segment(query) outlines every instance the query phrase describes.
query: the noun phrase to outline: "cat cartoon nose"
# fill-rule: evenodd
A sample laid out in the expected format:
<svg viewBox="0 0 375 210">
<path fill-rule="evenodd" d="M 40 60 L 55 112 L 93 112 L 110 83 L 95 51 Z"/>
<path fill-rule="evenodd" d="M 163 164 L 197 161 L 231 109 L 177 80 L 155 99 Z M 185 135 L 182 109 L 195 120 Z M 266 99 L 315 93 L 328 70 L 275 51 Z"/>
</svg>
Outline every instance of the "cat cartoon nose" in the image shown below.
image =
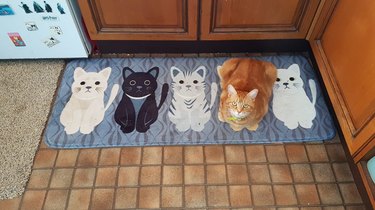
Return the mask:
<svg viewBox="0 0 375 210">
<path fill-rule="evenodd" d="M 190 88 L 192 86 L 190 85 L 186 85 L 187 88 Z"/>
<path fill-rule="evenodd" d="M 90 86 L 85 87 L 88 89 L 89 89 L 93 88 Z"/>
<path fill-rule="evenodd" d="M 141 86 L 137 86 L 136 85 L 137 89 L 141 89 L 143 87 Z"/>
<path fill-rule="evenodd" d="M 285 82 L 285 83 L 282 84 L 286 86 L 290 83 Z"/>
</svg>

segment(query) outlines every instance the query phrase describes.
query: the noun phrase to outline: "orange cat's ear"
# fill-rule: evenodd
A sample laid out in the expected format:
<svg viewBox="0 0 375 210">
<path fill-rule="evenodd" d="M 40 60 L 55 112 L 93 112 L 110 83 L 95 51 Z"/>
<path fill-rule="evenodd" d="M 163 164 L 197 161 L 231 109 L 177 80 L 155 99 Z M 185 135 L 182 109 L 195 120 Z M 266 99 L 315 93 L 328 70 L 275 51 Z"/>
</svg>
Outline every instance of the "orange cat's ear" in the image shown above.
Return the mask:
<svg viewBox="0 0 375 210">
<path fill-rule="evenodd" d="M 233 96 L 237 95 L 237 92 L 234 87 L 230 84 L 229 83 L 227 90 L 230 96 Z"/>
<path fill-rule="evenodd" d="M 248 93 L 247 96 L 249 98 L 253 100 L 255 100 L 256 97 L 258 93 L 258 89 L 254 89 Z"/>
</svg>

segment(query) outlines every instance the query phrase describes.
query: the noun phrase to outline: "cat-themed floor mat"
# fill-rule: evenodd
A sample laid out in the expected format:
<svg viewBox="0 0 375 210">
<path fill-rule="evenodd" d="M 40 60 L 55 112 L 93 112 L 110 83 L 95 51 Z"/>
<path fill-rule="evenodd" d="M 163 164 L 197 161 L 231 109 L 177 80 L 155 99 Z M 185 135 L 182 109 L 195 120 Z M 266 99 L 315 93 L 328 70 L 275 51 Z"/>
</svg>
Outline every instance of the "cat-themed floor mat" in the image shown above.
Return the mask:
<svg viewBox="0 0 375 210">
<path fill-rule="evenodd" d="M 268 104 L 268 111 L 256 128 L 234 131 L 230 124 L 245 120 L 244 109 L 252 110 L 245 100 L 227 103 L 229 116 L 222 122 L 218 117 L 220 98 L 222 89 L 218 72 L 225 61 L 231 58 L 226 57 L 206 58 L 127 58 L 81 59 L 71 61 L 67 64 L 44 135 L 45 142 L 48 146 L 56 148 L 82 148 L 128 146 L 178 145 L 235 144 L 314 141 L 332 139 L 335 135 L 335 127 L 323 97 L 316 74 L 306 58 L 298 55 L 292 56 L 263 56 L 250 58 L 261 61 L 270 62 L 277 68 L 277 77 L 273 85 L 272 94 Z M 261 97 L 261 88 L 250 92 L 245 97 L 249 97 L 257 103 L 257 98 Z M 228 88 L 229 92 L 233 95 L 232 89 Z"/>
</svg>

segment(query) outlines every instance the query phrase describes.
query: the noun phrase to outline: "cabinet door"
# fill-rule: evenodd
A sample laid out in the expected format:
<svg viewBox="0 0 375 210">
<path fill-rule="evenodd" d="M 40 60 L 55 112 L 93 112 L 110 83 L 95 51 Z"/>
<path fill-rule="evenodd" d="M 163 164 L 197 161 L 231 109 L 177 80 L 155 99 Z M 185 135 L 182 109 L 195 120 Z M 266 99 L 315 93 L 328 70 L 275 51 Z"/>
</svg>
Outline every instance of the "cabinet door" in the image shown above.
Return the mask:
<svg viewBox="0 0 375 210">
<path fill-rule="evenodd" d="M 94 40 L 192 40 L 197 39 L 197 22 L 198 0 L 78 0 L 82 15 L 87 26 L 90 37 Z"/>
<path fill-rule="evenodd" d="M 249 39 L 288 39 L 305 38 L 316 11 L 319 4 L 320 0 L 203 0 L 201 11 L 201 39 L 208 40 L 223 40 L 234 39 L 238 40 Z"/>
<path fill-rule="evenodd" d="M 373 10 L 375 7 L 375 1 L 371 0 L 354 1 L 350 0 L 342 0 L 338 1 L 326 0 L 326 6 L 323 7 L 322 12 L 332 10 L 331 15 L 321 15 L 313 32 L 310 42 L 325 84 L 337 116 L 346 141 L 350 151 L 356 163 L 373 148 L 366 145 L 374 145 L 375 137 L 375 43 L 374 35 L 375 33 L 375 14 Z"/>
</svg>

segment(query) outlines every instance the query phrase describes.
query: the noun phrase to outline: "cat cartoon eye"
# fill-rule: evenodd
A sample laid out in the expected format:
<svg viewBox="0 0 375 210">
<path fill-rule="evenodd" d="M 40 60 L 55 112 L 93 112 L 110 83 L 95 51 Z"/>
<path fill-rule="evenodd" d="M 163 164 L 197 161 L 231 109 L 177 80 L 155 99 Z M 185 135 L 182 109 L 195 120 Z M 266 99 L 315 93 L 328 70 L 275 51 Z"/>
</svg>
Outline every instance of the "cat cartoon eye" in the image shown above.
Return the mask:
<svg viewBox="0 0 375 210">
<path fill-rule="evenodd" d="M 134 80 L 132 80 L 128 83 L 133 86 L 136 84 L 136 81 Z"/>
<path fill-rule="evenodd" d="M 196 80 L 194 80 L 193 83 L 196 84 L 199 82 Z"/>
<path fill-rule="evenodd" d="M 280 80 L 280 78 L 278 78 L 277 77 L 276 82 L 279 82 Z"/>
<path fill-rule="evenodd" d="M 144 83 L 146 85 L 150 85 L 150 81 L 149 80 L 145 80 Z"/>
<path fill-rule="evenodd" d="M 99 85 L 100 83 L 101 82 L 97 81 L 96 80 L 95 85 Z"/>
<path fill-rule="evenodd" d="M 83 81 L 79 84 L 81 85 L 85 85 L 85 82 Z"/>
<path fill-rule="evenodd" d="M 184 84 L 184 81 L 182 80 L 179 81 L 180 84 Z"/>
<path fill-rule="evenodd" d="M 294 81 L 294 77 L 290 77 L 289 79 L 290 81 Z"/>
</svg>

